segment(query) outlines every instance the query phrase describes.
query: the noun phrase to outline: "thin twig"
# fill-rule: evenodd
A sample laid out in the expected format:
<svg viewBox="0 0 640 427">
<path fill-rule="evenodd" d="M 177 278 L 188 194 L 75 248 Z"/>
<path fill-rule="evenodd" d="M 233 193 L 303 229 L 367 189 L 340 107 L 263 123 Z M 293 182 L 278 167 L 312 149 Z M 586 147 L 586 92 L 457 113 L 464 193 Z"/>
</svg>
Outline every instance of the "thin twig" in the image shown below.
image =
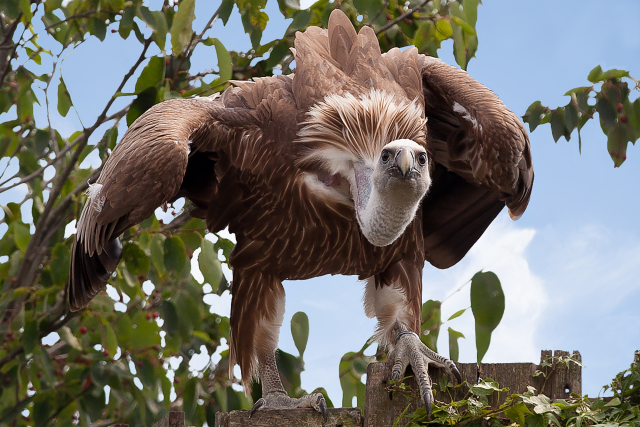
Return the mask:
<svg viewBox="0 0 640 427">
<path fill-rule="evenodd" d="M 97 11 L 98 10 L 94 10 L 76 14 L 72 15 L 66 18 L 55 23 L 49 25 L 45 27 L 45 31 L 63 24 L 68 22 L 74 19 L 86 17 L 100 13 L 108 13 L 116 15 L 121 15 L 120 12 L 105 10 Z"/>
<path fill-rule="evenodd" d="M 376 36 L 384 32 L 398 23 L 411 15 L 430 1 L 434 0 L 423 0 L 423 1 L 402 15 L 394 19 L 378 30 L 376 32 Z"/>
<path fill-rule="evenodd" d="M 368 22 L 367 26 L 373 27 L 373 22 L 381 15 L 382 11 L 386 9 L 388 7 L 389 1 L 390 0 L 385 0 L 383 5 L 377 12 L 374 16 L 375 17 L 370 18 L 369 23 Z"/>
</svg>

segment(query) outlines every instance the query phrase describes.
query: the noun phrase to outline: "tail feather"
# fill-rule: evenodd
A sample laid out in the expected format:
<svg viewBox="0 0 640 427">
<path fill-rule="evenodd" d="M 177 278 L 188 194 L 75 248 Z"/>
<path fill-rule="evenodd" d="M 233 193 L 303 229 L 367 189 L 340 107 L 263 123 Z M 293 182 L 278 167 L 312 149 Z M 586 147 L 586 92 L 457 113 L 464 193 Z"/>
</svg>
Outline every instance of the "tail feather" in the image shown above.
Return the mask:
<svg viewBox="0 0 640 427">
<path fill-rule="evenodd" d="M 115 270 L 122 257 L 122 246 L 119 239 L 115 238 L 104 245 L 100 253 L 96 252 L 92 255 L 86 252 L 82 243 L 75 239 L 72 249 L 71 258 L 70 275 L 68 285 L 68 297 L 71 311 L 78 311 L 85 307 L 95 295 L 101 291 L 106 285 L 111 275 Z"/>
</svg>

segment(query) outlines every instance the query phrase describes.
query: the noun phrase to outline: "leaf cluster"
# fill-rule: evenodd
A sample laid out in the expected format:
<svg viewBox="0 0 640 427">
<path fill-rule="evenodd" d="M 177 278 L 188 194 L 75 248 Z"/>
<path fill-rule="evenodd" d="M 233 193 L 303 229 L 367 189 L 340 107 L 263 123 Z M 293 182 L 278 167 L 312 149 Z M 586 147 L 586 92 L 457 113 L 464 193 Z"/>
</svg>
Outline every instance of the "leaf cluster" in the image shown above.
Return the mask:
<svg viewBox="0 0 640 427">
<path fill-rule="evenodd" d="M 626 159 L 627 146 L 629 142 L 634 144 L 640 136 L 640 98 L 630 99 L 631 90 L 640 90 L 640 84 L 638 80 L 630 76 L 628 71 L 614 69 L 603 71 L 601 67 L 597 65 L 589 74 L 587 78 L 591 85 L 577 88 L 568 91 L 565 95 L 570 97 L 570 101 L 566 106 L 553 109 L 542 105 L 540 101 L 536 101 L 529 106 L 523 118 L 524 122 L 528 123 L 531 133 L 541 124 L 550 123 L 553 137 L 556 143 L 561 136 L 569 141 L 573 131 L 577 129 L 579 141 L 579 149 L 581 152 L 582 143 L 580 131 L 584 125 L 598 113 L 602 130 L 607 137 L 607 150 L 614 163 L 614 167 L 619 167 Z M 631 81 L 633 86 L 629 87 Z"/>
<path fill-rule="evenodd" d="M 496 394 L 509 392 L 507 388 L 502 388 L 494 381 L 486 378 L 477 384 L 464 383 L 453 388 L 463 387 L 468 391 L 463 399 L 449 403 L 438 401 L 438 395 L 442 393 L 451 395 L 451 385 L 443 382 L 435 392 L 435 402 L 431 418 L 428 418 L 424 408 L 420 408 L 410 415 L 402 414 L 411 420 L 408 425 L 508 426 L 542 427 L 546 426 L 567 427 L 597 426 L 620 427 L 640 427 L 640 364 L 636 361 L 630 368 L 618 374 L 609 387 L 605 385 L 604 390 L 610 389 L 615 392 L 612 398 L 591 398 L 573 393 L 570 398 L 553 400 L 530 386 L 525 393 L 513 393 L 507 396 L 504 402 L 496 408 L 489 406 L 489 397 Z M 546 363 L 551 367 L 576 362 L 566 358 L 562 360 L 551 360 Z"/>
</svg>

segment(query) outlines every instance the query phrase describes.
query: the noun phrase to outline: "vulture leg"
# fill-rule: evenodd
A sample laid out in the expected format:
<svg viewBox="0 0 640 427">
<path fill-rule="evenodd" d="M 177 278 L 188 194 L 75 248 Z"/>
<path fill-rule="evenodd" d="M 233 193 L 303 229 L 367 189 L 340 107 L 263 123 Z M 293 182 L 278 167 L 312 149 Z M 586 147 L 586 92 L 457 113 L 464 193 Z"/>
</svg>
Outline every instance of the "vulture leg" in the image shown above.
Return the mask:
<svg viewBox="0 0 640 427">
<path fill-rule="evenodd" d="M 230 369 L 237 363 L 241 366 L 242 382 L 246 392 L 250 392 L 252 374 L 257 373 L 262 384 L 262 396 L 251 409 L 250 416 L 259 409 L 312 408 L 321 413 L 325 422 L 327 418 L 327 407 L 324 397 L 319 393 L 314 393 L 298 398 L 289 397 L 283 385 L 277 368 L 275 352 L 278 346 L 279 333 L 284 317 L 285 298 L 284 289 L 279 279 L 262 271 L 255 269 L 236 268 L 234 271 L 230 322 L 231 326 L 231 358 Z M 241 239 L 236 247 L 242 246 Z M 250 248 L 251 244 L 247 244 L 244 249 Z"/>
<path fill-rule="evenodd" d="M 365 289 L 365 311 L 368 317 L 376 317 L 378 321 L 375 337 L 378 343 L 389 349 L 389 359 L 393 361 L 392 375 L 391 380 L 400 380 L 404 375 L 406 369 L 410 364 L 416 379 L 428 414 L 431 414 L 431 404 L 433 400 L 431 379 L 428 374 L 428 368 L 430 364 L 440 368 L 444 368 L 449 376 L 455 376 L 458 382 L 461 383 L 461 376 L 456 366 L 452 361 L 441 356 L 424 345 L 419 338 L 421 310 L 421 268 L 400 262 L 390 267 L 387 271 L 369 279 Z"/>
</svg>

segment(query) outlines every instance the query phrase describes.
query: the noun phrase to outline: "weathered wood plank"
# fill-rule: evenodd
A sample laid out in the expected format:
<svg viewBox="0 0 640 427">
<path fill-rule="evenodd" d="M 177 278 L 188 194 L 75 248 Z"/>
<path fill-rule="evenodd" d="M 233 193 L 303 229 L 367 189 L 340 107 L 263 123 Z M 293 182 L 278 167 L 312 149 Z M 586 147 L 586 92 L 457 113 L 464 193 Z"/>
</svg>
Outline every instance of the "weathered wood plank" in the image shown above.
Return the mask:
<svg viewBox="0 0 640 427">
<path fill-rule="evenodd" d="M 216 416 L 215 427 L 268 427 L 277 426 L 286 427 L 290 426 L 303 427 L 322 427 L 322 415 L 311 409 L 298 409 L 276 410 L 265 409 L 256 411 L 253 416 L 249 419 L 249 411 L 232 411 L 228 413 L 217 412 Z M 357 408 L 329 408 L 326 427 L 360 427 L 362 423 L 361 411 Z"/>
<path fill-rule="evenodd" d="M 509 393 L 494 393 L 489 399 L 489 403 L 496 408 L 512 393 L 522 393 L 527 391 L 527 386 L 531 385 L 553 399 L 568 397 L 571 392 L 581 394 L 581 367 L 571 363 L 569 369 L 563 366 L 558 366 L 554 369 L 548 368 L 544 369 L 533 363 L 512 363 L 502 364 L 482 363 L 479 367 L 474 363 L 457 363 L 458 368 L 464 380 L 472 384 L 477 382 L 479 378 L 496 380 L 502 387 L 509 388 Z M 412 412 L 417 408 L 424 405 L 420 397 L 418 386 L 412 377 L 404 381 L 409 392 L 396 392 L 390 401 L 388 388 L 391 375 L 392 363 L 370 363 L 367 372 L 364 423 L 364 427 L 384 427 L 392 425 L 397 417 L 410 405 L 408 412 Z M 430 367 L 429 371 L 433 384 L 434 397 L 437 401 L 446 402 L 463 399 L 468 390 L 466 387 L 447 393 L 441 393 L 438 384 L 445 372 L 441 370 Z M 533 376 L 538 368 L 547 374 L 546 382 L 544 376 Z M 541 361 L 553 354 L 549 351 L 542 351 Z M 580 354 L 574 351 L 573 358 L 581 362 Z M 568 352 L 556 351 L 555 357 L 569 354 Z M 399 425 L 404 425 L 409 421 L 406 417 Z"/>
<path fill-rule="evenodd" d="M 183 412 L 171 411 L 164 416 L 160 421 L 151 427 L 185 427 L 185 413 Z"/>
</svg>

